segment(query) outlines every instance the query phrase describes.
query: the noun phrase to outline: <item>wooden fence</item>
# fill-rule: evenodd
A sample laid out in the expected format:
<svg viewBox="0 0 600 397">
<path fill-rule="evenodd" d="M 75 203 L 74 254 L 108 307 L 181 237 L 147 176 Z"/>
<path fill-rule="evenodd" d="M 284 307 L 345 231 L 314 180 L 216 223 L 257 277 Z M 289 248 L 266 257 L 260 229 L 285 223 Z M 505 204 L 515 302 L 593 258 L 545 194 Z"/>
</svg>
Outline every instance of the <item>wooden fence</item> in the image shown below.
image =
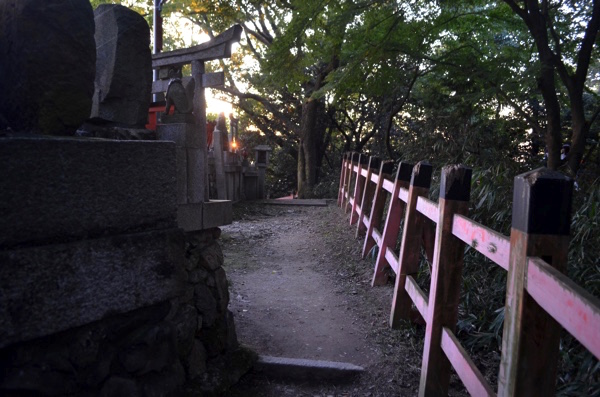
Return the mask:
<svg viewBox="0 0 600 397">
<path fill-rule="evenodd" d="M 413 165 L 401 161 L 394 179 L 391 175 L 393 164 L 355 153 L 344 154 L 337 202 L 350 216 L 350 225 L 356 224 L 358 236 L 364 234 L 363 258 L 377 245 L 378 251 L 372 282 L 373 286 L 385 284 L 390 270 L 396 274 L 389 325 L 396 328 L 401 320 L 414 318 L 413 305 L 425 321 L 426 327 L 419 396 L 447 396 L 451 365 L 472 396 L 547 396 L 555 394 L 556 374 L 561 326 L 600 360 L 600 301 L 564 275 L 567 263 L 573 181 L 559 173 L 542 168 L 517 176 L 514 185 L 512 229 L 510 238 L 494 231 L 468 218 L 471 181 L 471 169 L 458 165 L 444 166 L 441 176 L 439 202 L 431 202 L 428 197 L 433 168 L 426 161 Z M 458 314 L 465 243 L 508 272 L 505 305 L 505 317 L 497 395 L 485 379 L 454 334 Z M 415 281 L 422 246 L 432 264 L 429 294 L 425 293 Z M 395 251 L 401 225 L 402 229 L 399 253 Z M 387 202 L 387 218 L 383 219 Z"/>
</svg>

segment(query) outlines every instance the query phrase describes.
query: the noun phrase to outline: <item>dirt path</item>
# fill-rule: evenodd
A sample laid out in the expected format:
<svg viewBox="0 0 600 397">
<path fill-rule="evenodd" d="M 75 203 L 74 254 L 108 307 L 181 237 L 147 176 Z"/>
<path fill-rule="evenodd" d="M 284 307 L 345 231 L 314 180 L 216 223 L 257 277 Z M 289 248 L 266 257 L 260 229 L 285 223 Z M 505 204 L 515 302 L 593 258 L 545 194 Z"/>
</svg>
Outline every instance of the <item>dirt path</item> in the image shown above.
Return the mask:
<svg viewBox="0 0 600 397">
<path fill-rule="evenodd" d="M 413 396 L 418 392 L 423 330 L 409 325 L 401 330 L 391 330 L 387 325 L 393 285 L 371 289 L 370 281 L 373 265 L 371 260 L 360 260 L 361 241 L 354 240 L 354 227 L 349 227 L 346 215 L 331 202 L 328 207 L 279 207 L 245 203 L 236 207 L 234 224 L 223 227 L 222 237 L 226 269 L 230 283 L 231 300 L 230 308 L 234 314 L 238 336 L 241 343 L 264 355 L 348 362 L 365 367 L 365 373 L 349 384 L 319 384 L 308 382 L 302 384 L 268 380 L 257 374 L 249 374 L 231 391 L 230 396 Z"/>
</svg>

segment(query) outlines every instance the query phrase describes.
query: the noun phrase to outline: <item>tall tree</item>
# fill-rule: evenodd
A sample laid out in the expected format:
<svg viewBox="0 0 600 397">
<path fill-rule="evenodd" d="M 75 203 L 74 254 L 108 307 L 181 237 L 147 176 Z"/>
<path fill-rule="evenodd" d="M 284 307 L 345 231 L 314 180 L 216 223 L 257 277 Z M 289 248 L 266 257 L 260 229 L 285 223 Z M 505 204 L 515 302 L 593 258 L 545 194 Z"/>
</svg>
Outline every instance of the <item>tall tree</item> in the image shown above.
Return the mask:
<svg viewBox="0 0 600 397">
<path fill-rule="evenodd" d="M 258 127 L 276 141 L 281 142 L 283 136 L 296 142 L 295 154 L 298 161 L 298 193 L 300 197 L 309 196 L 319 177 L 319 169 L 324 153 L 324 142 L 329 121 L 324 100 L 323 87 L 329 74 L 339 66 L 339 54 L 348 24 L 355 16 L 348 8 L 351 2 L 314 0 L 310 1 L 283 1 L 267 3 L 249 0 L 235 0 L 227 2 L 184 2 L 186 15 L 212 35 L 230 23 L 239 23 L 244 27 L 245 39 L 242 45 L 245 56 L 251 57 L 261 70 L 244 70 L 244 65 L 236 64 L 238 81 L 247 87 L 244 91 L 236 87 L 233 80 L 225 91 L 235 96 L 239 107 L 252 117 Z M 178 2 L 174 1 L 170 6 L 178 8 Z"/>
<path fill-rule="evenodd" d="M 538 85 L 544 99 L 547 120 L 546 139 L 548 150 L 548 166 L 554 169 L 559 166 L 562 140 L 561 127 L 561 119 L 560 88 L 556 80 L 557 75 L 567 91 L 571 116 L 571 146 L 568 163 L 570 174 L 576 175 L 583 157 L 587 135 L 600 110 L 596 109 L 590 118 L 586 118 L 583 96 L 587 88 L 586 83 L 593 54 L 597 52 L 597 41 L 600 28 L 600 0 L 591 1 L 513 0 L 503 0 L 524 22 L 535 43 L 540 67 L 538 78 Z"/>
</svg>

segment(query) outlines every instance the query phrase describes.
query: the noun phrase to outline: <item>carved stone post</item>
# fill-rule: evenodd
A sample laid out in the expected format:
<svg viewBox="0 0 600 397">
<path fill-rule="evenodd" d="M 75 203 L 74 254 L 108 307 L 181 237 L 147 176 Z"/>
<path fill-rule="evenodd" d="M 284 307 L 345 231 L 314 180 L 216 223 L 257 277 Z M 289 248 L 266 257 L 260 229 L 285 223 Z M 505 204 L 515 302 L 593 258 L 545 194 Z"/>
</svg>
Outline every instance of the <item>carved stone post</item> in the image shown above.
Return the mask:
<svg viewBox="0 0 600 397">
<path fill-rule="evenodd" d="M 205 90 L 203 84 L 201 84 L 203 75 L 205 71 L 204 62 L 196 60 L 191 62 L 192 68 L 192 76 L 196 82 L 194 93 L 194 107 L 193 111 L 197 127 L 199 138 L 202 142 L 206 142 L 206 107 Z M 194 169 L 188 172 L 188 181 L 194 185 L 199 185 L 190 197 L 191 202 L 209 201 L 207 163 L 207 150 L 206 145 L 202 145 L 196 160 L 197 167 L 189 167 Z"/>
</svg>

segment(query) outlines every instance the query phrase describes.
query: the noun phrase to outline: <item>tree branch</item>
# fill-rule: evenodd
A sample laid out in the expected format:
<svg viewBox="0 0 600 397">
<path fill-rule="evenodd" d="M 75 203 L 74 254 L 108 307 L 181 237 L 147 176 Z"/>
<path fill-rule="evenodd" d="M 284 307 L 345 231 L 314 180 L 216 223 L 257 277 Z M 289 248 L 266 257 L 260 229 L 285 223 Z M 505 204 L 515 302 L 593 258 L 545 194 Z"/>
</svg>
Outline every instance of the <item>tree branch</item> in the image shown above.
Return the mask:
<svg viewBox="0 0 600 397">
<path fill-rule="evenodd" d="M 288 117 L 283 113 L 277 109 L 277 107 L 267 99 L 259 95 L 254 94 L 250 93 L 243 93 L 236 89 L 237 88 L 220 87 L 219 90 L 223 91 L 236 96 L 241 99 L 251 99 L 260 103 L 267 110 L 274 115 L 277 119 L 281 120 L 284 125 L 291 131 L 296 131 L 297 127 L 295 123 Z"/>
<path fill-rule="evenodd" d="M 514 0 L 503 0 L 513 11 L 527 23 L 527 21 L 529 18 L 528 14 L 526 9 L 522 9 L 522 8 L 518 6 Z"/>
<path fill-rule="evenodd" d="M 579 87 L 579 85 L 583 86 L 588 72 L 591 56 L 600 28 L 600 0 L 594 0 L 593 5 L 592 16 L 585 31 L 585 33 L 578 55 L 577 67 L 575 77 L 575 82 Z"/>
</svg>

